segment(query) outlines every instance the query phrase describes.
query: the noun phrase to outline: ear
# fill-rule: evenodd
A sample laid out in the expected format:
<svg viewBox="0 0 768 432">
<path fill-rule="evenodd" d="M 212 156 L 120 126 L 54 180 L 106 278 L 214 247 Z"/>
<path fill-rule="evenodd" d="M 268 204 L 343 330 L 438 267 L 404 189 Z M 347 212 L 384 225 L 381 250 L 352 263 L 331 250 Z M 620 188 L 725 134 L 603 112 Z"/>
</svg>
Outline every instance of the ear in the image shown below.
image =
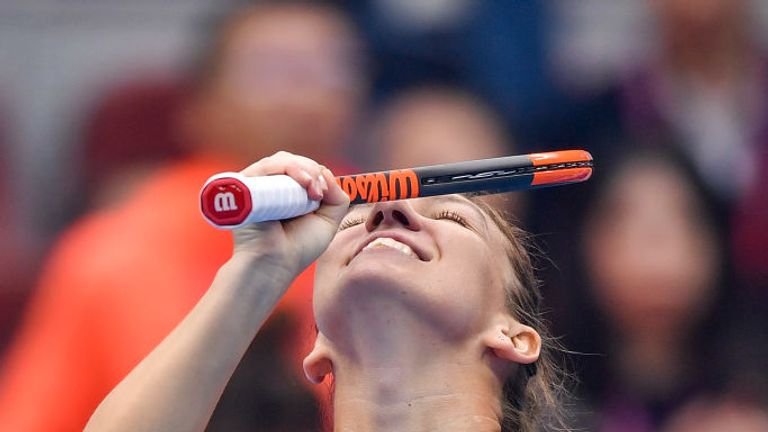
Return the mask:
<svg viewBox="0 0 768 432">
<path fill-rule="evenodd" d="M 484 337 L 484 342 L 488 348 L 492 350 L 497 357 L 520 364 L 529 364 L 535 362 L 539 357 L 541 346 L 541 339 L 539 334 L 531 327 L 516 322 L 512 322 L 507 325 L 498 325 L 488 331 Z"/>
<path fill-rule="evenodd" d="M 304 373 L 308 380 L 314 384 L 320 384 L 324 379 L 326 375 L 330 374 L 333 370 L 333 366 L 329 356 L 328 350 L 321 340 L 322 335 L 318 335 L 312 350 L 304 359 L 303 364 Z"/>
</svg>

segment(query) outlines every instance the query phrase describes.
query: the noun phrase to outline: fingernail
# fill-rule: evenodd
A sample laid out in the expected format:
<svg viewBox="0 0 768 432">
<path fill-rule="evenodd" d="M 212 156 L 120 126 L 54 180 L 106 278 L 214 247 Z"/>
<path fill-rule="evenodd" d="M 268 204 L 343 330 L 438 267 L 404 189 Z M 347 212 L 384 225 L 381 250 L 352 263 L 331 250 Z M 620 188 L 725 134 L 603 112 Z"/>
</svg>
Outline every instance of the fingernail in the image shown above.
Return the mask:
<svg viewBox="0 0 768 432">
<path fill-rule="evenodd" d="M 318 176 L 319 181 L 323 191 L 327 191 L 328 189 L 328 185 L 323 175 L 322 174 Z"/>
<path fill-rule="evenodd" d="M 327 168 L 323 168 L 322 170 L 322 174 L 324 178 L 326 175 L 333 180 L 335 180 L 332 172 Z"/>
</svg>

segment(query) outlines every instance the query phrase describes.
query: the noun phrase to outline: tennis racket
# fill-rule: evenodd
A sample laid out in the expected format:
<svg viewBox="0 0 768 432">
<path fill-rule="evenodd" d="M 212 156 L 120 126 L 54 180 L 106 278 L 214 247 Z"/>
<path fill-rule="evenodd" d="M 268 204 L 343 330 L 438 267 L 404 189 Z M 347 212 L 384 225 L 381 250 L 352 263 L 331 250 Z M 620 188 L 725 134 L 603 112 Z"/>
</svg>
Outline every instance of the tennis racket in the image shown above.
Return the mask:
<svg viewBox="0 0 768 432">
<path fill-rule="evenodd" d="M 497 193 L 541 188 L 583 182 L 591 176 L 593 165 L 592 155 L 585 150 L 565 150 L 494 158 L 336 177 L 336 182 L 349 196 L 351 205 L 469 192 Z M 214 175 L 205 182 L 200 194 L 200 205 L 203 216 L 213 226 L 222 229 L 236 229 L 252 223 L 293 218 L 317 210 L 320 202 L 309 199 L 304 188 L 287 175 L 248 177 L 233 171 Z"/>
</svg>

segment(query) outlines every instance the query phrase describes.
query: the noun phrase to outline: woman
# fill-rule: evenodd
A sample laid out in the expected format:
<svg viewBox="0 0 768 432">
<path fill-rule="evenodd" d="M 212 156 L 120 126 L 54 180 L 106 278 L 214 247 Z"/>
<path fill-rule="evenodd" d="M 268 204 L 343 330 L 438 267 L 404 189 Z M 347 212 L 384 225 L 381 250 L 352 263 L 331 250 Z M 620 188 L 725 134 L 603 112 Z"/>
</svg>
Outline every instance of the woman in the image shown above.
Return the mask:
<svg viewBox="0 0 768 432">
<path fill-rule="evenodd" d="M 580 366 L 583 392 L 595 412 L 591 431 L 658 431 L 683 406 L 704 395 L 726 393 L 727 382 L 752 369 L 744 355 L 753 343 L 746 343 L 751 332 L 734 331 L 740 315 L 747 311 L 738 309 L 724 246 L 727 232 L 725 215 L 691 163 L 671 145 L 641 143 L 625 148 L 598 180 L 594 194 L 586 200 L 590 204 L 579 229 L 582 256 L 574 266 L 582 272 L 571 280 L 580 281 L 567 289 L 573 296 L 573 310 L 580 311 L 569 324 L 569 346 L 581 352 L 602 353 L 606 355 L 583 359 Z"/>
<path fill-rule="evenodd" d="M 310 198 L 322 201 L 318 211 L 289 221 L 260 223 L 234 232 L 234 255 L 221 268 L 208 292 L 175 330 L 119 384 L 97 409 L 87 426 L 86 431 L 204 430 L 215 404 L 241 356 L 294 277 L 319 256 L 313 297 L 318 333 L 314 348 L 304 361 L 306 377 L 316 383 L 333 376 L 334 431 L 471 431 L 532 430 L 545 419 L 557 418 L 557 397 L 547 348 L 550 343 L 539 317 L 540 297 L 519 232 L 488 207 L 459 195 L 356 207 L 347 214 L 349 199 L 334 181 L 330 171 L 306 158 L 282 152 L 257 162 L 242 172 L 246 175 L 288 174 L 307 189 Z"/>
</svg>

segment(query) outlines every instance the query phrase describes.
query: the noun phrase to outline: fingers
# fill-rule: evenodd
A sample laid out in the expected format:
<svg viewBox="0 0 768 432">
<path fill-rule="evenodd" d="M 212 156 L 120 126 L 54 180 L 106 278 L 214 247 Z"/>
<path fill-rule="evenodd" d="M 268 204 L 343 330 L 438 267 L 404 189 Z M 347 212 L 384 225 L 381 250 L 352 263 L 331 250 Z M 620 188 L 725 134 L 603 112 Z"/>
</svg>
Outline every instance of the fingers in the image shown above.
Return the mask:
<svg viewBox="0 0 768 432">
<path fill-rule="evenodd" d="M 307 192 L 310 199 L 318 201 L 322 200 L 324 192 L 328 189 L 322 176 L 322 167 L 310 167 L 303 165 L 292 165 L 285 168 L 285 173 L 294 179 L 301 178 L 300 184 L 307 189 Z"/>
<path fill-rule="evenodd" d="M 345 215 L 349 205 L 349 198 L 335 180 L 330 170 L 308 158 L 285 152 L 279 152 L 253 164 L 241 171 L 242 176 L 261 176 L 281 174 L 288 175 L 306 189 L 309 198 L 320 202 L 319 208 L 312 213 L 278 222 L 265 222 L 240 229 L 235 232 L 235 245 L 252 245 L 256 249 L 262 248 L 265 233 L 279 231 L 283 238 L 279 241 L 273 239 L 267 242 L 272 250 L 276 250 L 275 245 L 283 245 L 285 252 L 284 265 L 289 268 L 303 269 L 318 257 L 330 243 L 336 232 L 339 224 Z"/>
<path fill-rule="evenodd" d="M 346 214 L 349 206 L 350 201 L 349 197 L 336 182 L 332 172 L 326 168 L 322 168 L 322 178 L 328 187 L 324 194 L 323 203 L 316 213 L 320 216 L 330 220 L 336 228 Z"/>
<path fill-rule="evenodd" d="M 307 190 L 308 195 L 311 199 L 324 202 L 316 213 L 332 222 L 338 224 L 345 214 L 349 204 L 349 198 L 337 184 L 333 175 L 330 170 L 311 159 L 284 151 L 280 151 L 271 156 L 264 158 L 244 169 L 241 173 L 248 176 L 258 176 L 278 174 L 284 174 L 291 177 Z"/>
<path fill-rule="evenodd" d="M 349 197 L 336 182 L 331 171 L 323 167 L 321 180 L 327 185 L 320 207 L 312 214 L 282 222 L 283 226 L 290 239 L 300 239 L 304 247 L 304 251 L 299 260 L 299 267 L 304 268 L 317 258 L 328 246 L 335 234 L 341 221 L 346 214 L 349 206 Z"/>
<path fill-rule="evenodd" d="M 323 199 L 323 195 L 328 189 L 328 180 L 323 176 L 322 171 L 324 167 L 311 159 L 283 151 L 281 151 L 271 156 L 262 159 L 241 171 L 241 174 L 248 176 L 261 176 L 279 174 L 284 174 L 291 177 L 307 190 L 308 195 L 310 199 L 318 201 Z"/>
<path fill-rule="evenodd" d="M 321 172 L 322 176 L 322 182 L 328 186 L 324 201 L 331 205 L 339 205 L 348 206 L 350 201 L 349 197 L 342 189 L 336 181 L 334 176 L 328 168 L 323 167 Z"/>
</svg>

